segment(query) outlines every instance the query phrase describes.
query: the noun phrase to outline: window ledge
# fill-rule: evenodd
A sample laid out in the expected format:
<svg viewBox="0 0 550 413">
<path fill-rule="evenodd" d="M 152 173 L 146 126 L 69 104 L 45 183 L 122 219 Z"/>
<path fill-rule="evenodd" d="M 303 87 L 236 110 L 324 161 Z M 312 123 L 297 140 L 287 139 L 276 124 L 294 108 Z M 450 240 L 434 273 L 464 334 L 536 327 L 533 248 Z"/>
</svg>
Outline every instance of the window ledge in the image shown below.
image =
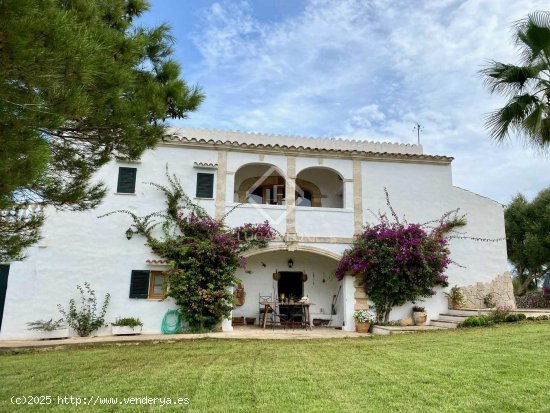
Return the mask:
<svg viewBox="0 0 550 413">
<path fill-rule="evenodd" d="M 296 206 L 296 210 L 299 211 L 318 211 L 333 212 L 352 213 L 355 212 L 351 209 L 344 208 L 324 207 L 314 207 L 300 206 Z"/>
<path fill-rule="evenodd" d="M 215 198 L 211 197 L 195 197 L 192 199 L 199 200 L 215 200 Z"/>
<path fill-rule="evenodd" d="M 150 301 L 163 301 L 167 298 L 148 298 L 145 300 Z"/>
<path fill-rule="evenodd" d="M 135 196 L 138 195 L 134 192 L 135 193 L 128 193 L 118 192 L 114 192 L 115 195 L 130 195 Z"/>
<path fill-rule="evenodd" d="M 240 208 L 270 209 L 277 210 L 286 210 L 288 206 L 284 205 L 260 204 L 250 203 L 229 203 L 225 205 L 227 206 L 225 207 L 233 207 L 237 206 Z"/>
</svg>

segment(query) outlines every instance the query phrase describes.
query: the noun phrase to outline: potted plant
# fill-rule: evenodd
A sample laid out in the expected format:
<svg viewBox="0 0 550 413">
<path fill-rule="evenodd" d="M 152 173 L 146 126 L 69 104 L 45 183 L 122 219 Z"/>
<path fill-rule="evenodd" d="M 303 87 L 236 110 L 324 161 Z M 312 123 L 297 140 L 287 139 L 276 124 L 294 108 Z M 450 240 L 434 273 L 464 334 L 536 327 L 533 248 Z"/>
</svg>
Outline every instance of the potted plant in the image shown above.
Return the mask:
<svg viewBox="0 0 550 413">
<path fill-rule="evenodd" d="M 39 339 L 54 339 L 69 338 L 69 331 L 62 318 L 54 322 L 53 318 L 47 321 L 39 320 L 32 322 L 27 322 L 28 330 L 41 331 Z"/>
<path fill-rule="evenodd" d="M 371 313 L 366 310 L 357 310 L 353 312 L 353 316 L 355 323 L 356 331 L 360 333 L 366 333 L 369 331 L 371 323 L 374 321 L 374 317 Z"/>
<path fill-rule="evenodd" d="M 412 309 L 412 317 L 415 325 L 420 326 L 425 325 L 427 320 L 427 313 L 425 312 L 425 308 L 420 306 L 414 306 Z"/>
<path fill-rule="evenodd" d="M 464 296 L 461 288 L 456 285 L 451 288 L 449 293 L 444 293 L 447 297 L 451 303 L 451 308 L 453 309 L 457 309 L 461 307 L 463 305 L 464 301 Z"/>
<path fill-rule="evenodd" d="M 117 318 L 115 322 L 111 323 L 112 327 L 112 335 L 132 335 L 141 334 L 142 330 L 143 323 L 137 318 L 129 317 L 124 318 Z"/>
</svg>

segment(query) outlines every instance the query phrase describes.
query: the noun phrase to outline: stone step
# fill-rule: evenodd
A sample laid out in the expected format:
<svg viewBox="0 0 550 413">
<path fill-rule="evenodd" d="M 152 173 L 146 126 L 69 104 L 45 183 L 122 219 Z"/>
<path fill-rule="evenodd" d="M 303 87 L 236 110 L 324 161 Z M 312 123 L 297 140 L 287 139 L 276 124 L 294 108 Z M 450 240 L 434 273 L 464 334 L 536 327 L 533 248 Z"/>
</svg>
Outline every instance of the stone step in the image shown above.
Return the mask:
<svg viewBox="0 0 550 413">
<path fill-rule="evenodd" d="M 442 321 L 451 321 L 462 322 L 469 317 L 471 316 L 467 315 L 457 315 L 441 313 L 438 319 Z"/>
<path fill-rule="evenodd" d="M 438 327 L 451 329 L 452 328 L 457 328 L 459 323 L 455 321 L 447 321 L 439 319 L 437 320 L 431 320 L 429 325 Z"/>
<path fill-rule="evenodd" d="M 414 332 L 421 331 L 438 330 L 443 328 L 435 326 L 430 325 L 418 326 L 384 326 L 374 325 L 371 330 L 371 333 L 375 335 L 382 335 L 414 333 Z"/>
<path fill-rule="evenodd" d="M 476 316 L 480 314 L 480 311 L 477 309 L 449 309 L 446 314 L 450 315 L 459 316 L 468 316 L 466 317 L 472 316 Z"/>
</svg>

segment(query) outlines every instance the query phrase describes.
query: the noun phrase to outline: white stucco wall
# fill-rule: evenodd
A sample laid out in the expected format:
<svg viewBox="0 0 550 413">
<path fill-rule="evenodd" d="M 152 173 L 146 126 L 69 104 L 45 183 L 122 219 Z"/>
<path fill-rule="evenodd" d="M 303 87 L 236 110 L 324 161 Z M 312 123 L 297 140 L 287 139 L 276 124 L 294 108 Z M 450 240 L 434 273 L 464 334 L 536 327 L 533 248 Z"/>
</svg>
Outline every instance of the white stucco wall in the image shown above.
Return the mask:
<svg viewBox="0 0 550 413">
<path fill-rule="evenodd" d="M 460 207 L 460 214 L 466 214 L 467 226 L 460 230 L 466 236 L 502 240 L 495 242 L 482 242 L 466 239 L 454 239 L 450 244 L 452 260 L 461 266 L 451 264 L 446 272 L 451 286 L 490 281 L 507 270 L 507 262 L 504 226 L 503 206 L 497 202 L 465 190 L 452 186 L 451 165 L 432 165 L 374 162 L 362 162 L 364 220 L 372 223 L 377 221 L 375 215 L 381 212 L 389 214 L 384 193 L 384 186 L 388 190 L 392 206 L 399 217 L 405 217 L 408 222 L 426 222 L 439 218 L 446 212 Z M 418 304 L 425 306 L 430 318 L 436 318 L 439 313 L 445 311 L 448 305 L 441 289 L 437 295 Z M 392 320 L 409 316 L 412 304 L 408 304 L 394 310 L 391 315 Z"/>
<path fill-rule="evenodd" d="M 234 227 L 247 222 L 254 223 L 262 223 L 266 221 L 281 234 L 286 233 L 286 207 L 277 205 L 264 205 L 248 204 L 242 205 L 236 209 L 233 208 L 238 204 L 233 203 L 225 208 L 226 214 L 233 210 L 226 218 L 226 223 L 230 226 Z"/>
<path fill-rule="evenodd" d="M 298 234 L 308 237 L 325 237 L 329 236 L 340 237 L 352 237 L 354 228 L 354 219 L 353 210 L 347 210 L 340 208 L 322 208 L 296 207 L 296 229 Z"/>
<path fill-rule="evenodd" d="M 25 323 L 39 319 L 61 318 L 56 306 L 60 304 L 66 307 L 70 298 L 80 299 L 75 285 L 89 282 L 101 303 L 106 292 L 111 293 L 111 300 L 106 319 L 109 323 L 119 317 L 139 317 L 144 323 L 143 332 L 160 333 L 161 320 L 167 309 L 176 308 L 171 299 L 162 301 L 129 298 L 131 270 L 162 270 L 163 267 L 147 265 L 145 261 L 150 258 L 155 258 L 141 237 L 136 236 L 128 242 L 124 233 L 131 223 L 130 217 L 120 213 L 98 220 L 99 215 L 120 209 L 127 209 L 142 215 L 164 209 L 164 198 L 159 191 L 145 182 L 167 183 L 165 172 L 167 163 L 170 171 L 178 176 L 185 191 L 193 197 L 195 192 L 197 169 L 193 168 L 193 162 L 217 162 L 217 153 L 199 150 L 175 151 L 169 148 L 162 147 L 145 153 L 140 163 L 128 163 L 111 162 L 97 174 L 96 179 L 104 182 L 109 188 L 106 198 L 96 210 L 84 212 L 56 212 L 50 209 L 43 230 L 44 238 L 38 246 L 29 249 L 27 261 L 11 263 L 0 339 L 31 337 L 34 333 L 27 330 Z M 119 166 L 137 167 L 136 195 L 115 195 Z M 210 213 L 214 214 L 214 200 L 195 200 Z M 98 334 L 110 334 L 110 328 L 100 330 Z"/>
<path fill-rule="evenodd" d="M 32 337 L 32 333 L 26 330 L 25 323 L 39 319 L 59 318 L 56 304 L 66 305 L 71 297 L 78 298 L 76 285 L 89 281 L 101 301 L 107 291 L 112 297 L 107 316 L 107 322 L 122 316 L 138 316 L 144 323 L 144 333 L 159 333 L 163 313 L 176 306 L 170 300 L 160 301 L 128 298 L 131 270 L 158 269 L 163 267 L 148 266 L 145 261 L 154 257 L 138 235 L 128 242 L 124 233 L 132 221 L 126 215 L 113 215 L 100 220 L 96 216 L 119 209 L 128 209 L 140 215 L 164 209 L 164 197 L 159 191 L 143 182 L 167 183 L 165 176 L 166 164 L 180 179 L 184 190 L 193 198 L 196 192 L 196 172 L 214 172 L 216 189 L 217 171 L 193 168 L 193 162 L 218 163 L 218 152 L 213 149 L 162 146 L 144 154 L 140 163 L 130 164 L 111 162 L 97 174 L 96 179 L 104 181 L 109 187 L 108 195 L 96 210 L 81 213 L 48 211 L 43 233 L 45 237 L 38 246 L 29 249 L 27 261 L 11 263 L 0 339 Z M 490 238 L 504 237 L 504 226 L 502 206 L 493 201 L 452 186 L 451 165 L 362 161 L 362 197 L 364 221 L 375 222 L 373 212 L 386 210 L 383 188 L 387 186 L 395 210 L 412 222 L 425 222 L 438 217 L 446 211 L 459 207 L 468 215 L 468 235 Z M 327 314 L 335 290 L 339 284 L 329 275 L 335 267 L 335 261 L 318 254 L 286 251 L 265 256 L 259 255 L 249 259 L 251 274 L 239 272 L 248 294 L 246 307 L 235 310 L 235 314 L 258 312 L 256 296 L 273 288 L 271 276 L 274 266 L 282 271 L 288 258 L 294 256 L 298 271 L 302 262 L 309 276 L 305 289 L 317 306 L 312 309 L 318 317 L 322 307 Z M 296 208 L 296 228 L 298 236 L 351 238 L 354 232 L 353 163 L 351 159 L 304 157 L 295 158 L 296 174 L 309 167 L 322 166 L 336 170 L 344 179 L 344 208 Z M 466 268 L 452 266 L 448 272 L 451 285 L 461 285 L 490 280 L 506 270 L 505 243 L 482 243 L 466 240 L 454 240 L 451 245 L 453 259 Z M 242 165 L 259 162 L 276 165 L 282 171 L 287 171 L 287 157 L 283 154 L 259 154 L 234 151 L 227 152 L 226 199 L 225 211 L 229 211 L 234 204 L 235 173 Z M 245 205 L 228 216 L 227 223 L 231 226 L 268 220 L 280 233 L 285 234 L 287 207 Z M 132 195 L 115 194 L 119 166 L 137 167 L 136 193 Z M 332 253 L 341 254 L 349 245 L 311 239 L 298 245 Z M 431 318 L 446 309 L 447 303 L 441 293 L 425 302 Z M 349 318 L 354 299 L 340 294 L 338 317 Z M 216 208 L 215 199 L 196 200 L 213 216 Z M 411 304 L 392 312 L 392 319 L 409 315 Z M 352 294 L 353 285 L 342 288 Z M 108 328 L 98 334 L 109 334 Z M 268 265 L 260 268 L 260 260 Z M 311 278 L 315 271 L 315 287 Z M 326 283 L 321 283 L 323 271 Z"/>
</svg>

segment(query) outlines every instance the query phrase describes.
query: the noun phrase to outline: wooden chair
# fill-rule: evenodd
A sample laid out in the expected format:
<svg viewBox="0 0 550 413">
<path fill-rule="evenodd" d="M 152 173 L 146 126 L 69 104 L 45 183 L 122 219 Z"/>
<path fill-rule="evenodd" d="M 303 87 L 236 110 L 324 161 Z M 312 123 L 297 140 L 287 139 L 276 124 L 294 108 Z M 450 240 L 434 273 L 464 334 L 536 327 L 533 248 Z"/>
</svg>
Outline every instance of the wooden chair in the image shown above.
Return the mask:
<svg viewBox="0 0 550 413">
<path fill-rule="evenodd" d="M 258 319 L 259 321 L 259 325 L 262 326 L 263 324 L 263 318 L 265 315 L 265 309 L 263 305 L 260 303 L 265 302 L 272 302 L 273 300 L 272 295 L 262 295 L 260 292 L 259 297 L 259 315 Z M 267 311 L 267 315 L 271 317 L 272 310 L 270 307 Z"/>
<path fill-rule="evenodd" d="M 269 323 L 273 330 L 275 325 L 282 325 L 286 328 L 288 324 L 288 316 L 278 313 L 275 308 L 271 307 L 267 309 L 267 313 L 265 310 L 265 306 L 260 303 L 265 302 L 274 302 L 272 295 L 262 295 L 260 292 L 259 297 L 259 325 L 262 326 L 263 324 L 263 317 L 269 317 L 266 323 Z"/>
</svg>

